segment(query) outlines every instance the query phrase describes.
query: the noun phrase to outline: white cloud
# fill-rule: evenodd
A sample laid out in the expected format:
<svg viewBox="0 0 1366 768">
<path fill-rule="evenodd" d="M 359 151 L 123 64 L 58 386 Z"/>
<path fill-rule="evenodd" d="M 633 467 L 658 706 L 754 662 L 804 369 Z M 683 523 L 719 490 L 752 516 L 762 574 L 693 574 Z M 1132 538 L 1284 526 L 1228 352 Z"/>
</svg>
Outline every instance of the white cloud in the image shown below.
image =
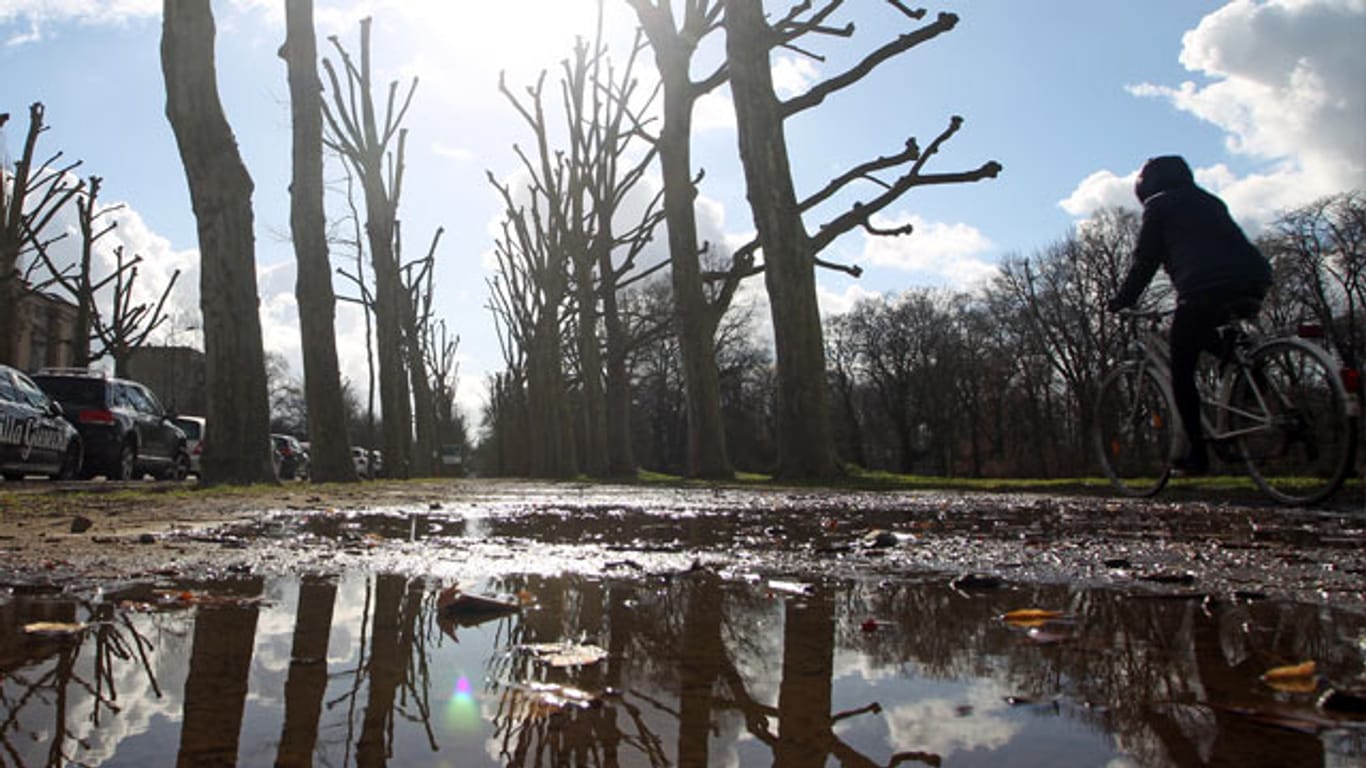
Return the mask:
<svg viewBox="0 0 1366 768">
<path fill-rule="evenodd" d="M 847 314 L 857 303 L 867 300 L 881 300 L 882 294 L 876 291 L 869 290 L 860 283 L 851 283 L 845 287 L 844 292 L 836 292 L 823 285 L 818 286 L 818 303 L 823 316 Z M 860 653 L 859 658 L 865 658 Z"/>
<path fill-rule="evenodd" d="M 960 751 L 997 750 L 1004 748 L 1021 732 L 1023 724 L 1007 717 L 1006 692 L 993 682 L 984 681 L 969 687 L 964 693 L 973 710 L 970 717 L 957 716 L 963 701 L 927 698 L 889 708 L 886 713 L 889 746 L 895 751 L 927 751 L 947 758 Z"/>
<path fill-rule="evenodd" d="M 693 126 L 696 131 L 701 132 L 720 130 L 733 130 L 736 126 L 735 112 L 729 88 L 720 88 L 700 97 L 694 104 Z"/>
<path fill-rule="evenodd" d="M 1366 186 L 1366 89 L 1361 86 L 1366 67 L 1366 46 L 1361 45 L 1366 24 L 1366 0 L 1237 0 L 1210 14 L 1183 36 L 1182 65 L 1207 79 L 1203 84 L 1187 81 L 1175 87 L 1145 83 L 1128 88 L 1135 96 L 1165 99 L 1177 108 L 1224 130 L 1227 151 L 1265 166 L 1241 178 L 1219 165 L 1197 171 L 1197 179 L 1222 195 L 1243 224 L 1255 229 L 1282 210 L 1328 194 Z M 1077 217 L 1116 201 L 1132 206 L 1132 180 L 1103 170 L 1084 179 L 1061 206 Z"/>
<path fill-rule="evenodd" d="M 993 250 L 994 245 L 979 229 L 965 223 L 930 222 L 916 215 L 900 214 L 892 217 L 874 216 L 871 223 L 879 229 L 887 230 L 912 225 L 912 234 L 892 237 L 865 234 L 861 261 L 876 266 L 905 271 L 958 287 L 973 285 L 996 273 L 996 265 L 979 257 Z"/>
<path fill-rule="evenodd" d="M 772 69 L 772 75 L 775 91 L 781 97 L 786 98 L 806 92 L 818 76 L 818 70 L 810 59 L 790 56 L 781 56 L 775 62 Z"/>
<path fill-rule="evenodd" d="M 1058 203 L 1065 211 L 1075 217 L 1084 217 L 1104 208 L 1117 207 L 1136 208 L 1137 204 L 1133 190 L 1137 175 L 1137 169 L 1125 176 L 1119 176 L 1107 169 L 1093 173 L 1081 182 L 1069 197 Z"/>
<path fill-rule="evenodd" d="M 162 0 L 101 0 L 95 3 L 88 0 L 7 0 L 0 8 L 0 24 L 25 19 L 35 28 L 51 23 L 74 22 L 94 24 L 116 23 L 139 18 L 158 17 L 162 10 Z"/>
</svg>

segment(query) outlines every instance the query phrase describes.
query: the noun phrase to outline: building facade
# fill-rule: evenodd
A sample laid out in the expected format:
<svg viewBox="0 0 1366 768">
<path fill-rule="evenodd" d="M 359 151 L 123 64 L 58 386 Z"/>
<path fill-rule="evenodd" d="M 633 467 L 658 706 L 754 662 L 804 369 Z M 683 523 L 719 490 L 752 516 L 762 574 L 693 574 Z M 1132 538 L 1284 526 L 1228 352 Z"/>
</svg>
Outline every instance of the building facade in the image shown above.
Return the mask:
<svg viewBox="0 0 1366 768">
<path fill-rule="evenodd" d="M 88 339 L 76 340 L 77 305 L 48 294 L 37 292 L 25 292 L 19 300 L 17 338 L 13 367 L 30 372 L 43 368 L 75 366 L 79 344 L 83 344 L 88 352 Z"/>
</svg>

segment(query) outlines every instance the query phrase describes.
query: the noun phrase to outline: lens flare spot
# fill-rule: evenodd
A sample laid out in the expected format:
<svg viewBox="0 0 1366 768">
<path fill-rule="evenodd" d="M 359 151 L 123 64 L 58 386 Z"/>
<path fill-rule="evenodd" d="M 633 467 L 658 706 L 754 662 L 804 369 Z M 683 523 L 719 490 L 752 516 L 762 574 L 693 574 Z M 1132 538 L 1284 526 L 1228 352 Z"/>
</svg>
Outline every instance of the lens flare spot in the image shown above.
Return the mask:
<svg viewBox="0 0 1366 768">
<path fill-rule="evenodd" d="M 461 732 L 470 732 L 477 731 L 480 727 L 482 721 L 478 700 L 474 693 L 473 686 L 468 676 L 460 675 L 455 682 L 454 688 L 445 708 L 445 719 L 447 727 L 454 731 Z"/>
</svg>

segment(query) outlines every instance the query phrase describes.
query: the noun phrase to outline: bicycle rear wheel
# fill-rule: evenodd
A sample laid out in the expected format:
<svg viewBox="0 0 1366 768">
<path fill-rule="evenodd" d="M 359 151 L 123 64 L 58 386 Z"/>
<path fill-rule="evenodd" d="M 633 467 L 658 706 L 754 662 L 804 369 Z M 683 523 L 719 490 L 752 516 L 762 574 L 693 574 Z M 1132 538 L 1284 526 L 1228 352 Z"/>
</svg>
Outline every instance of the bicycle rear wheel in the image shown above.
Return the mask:
<svg viewBox="0 0 1366 768">
<path fill-rule="evenodd" d="M 1117 490 L 1126 495 L 1138 497 L 1152 496 L 1161 491 L 1170 477 L 1170 454 L 1174 429 L 1178 423 L 1170 400 L 1156 370 L 1137 361 L 1129 361 L 1119 365 L 1102 380 L 1093 415 L 1093 437 L 1102 468 Z"/>
<path fill-rule="evenodd" d="M 1333 494 L 1343 483 L 1354 462 L 1357 438 L 1355 418 L 1349 411 L 1349 399 L 1336 367 L 1326 354 L 1302 341 L 1278 338 L 1254 350 L 1249 365 L 1240 372 L 1229 391 L 1229 433 L 1237 436 L 1237 446 L 1255 483 L 1270 496 L 1282 503 L 1304 505 L 1320 502 Z"/>
</svg>

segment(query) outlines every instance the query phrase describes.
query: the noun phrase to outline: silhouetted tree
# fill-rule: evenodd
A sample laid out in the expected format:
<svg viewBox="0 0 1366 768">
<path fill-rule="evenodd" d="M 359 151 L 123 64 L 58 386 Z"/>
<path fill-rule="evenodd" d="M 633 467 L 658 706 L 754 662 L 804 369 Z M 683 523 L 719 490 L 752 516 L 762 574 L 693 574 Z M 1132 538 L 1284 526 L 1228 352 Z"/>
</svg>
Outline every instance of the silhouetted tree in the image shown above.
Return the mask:
<svg viewBox="0 0 1366 768">
<path fill-rule="evenodd" d="M 45 107 L 36 101 L 29 108 L 29 124 L 23 149 L 12 173 L 0 166 L 0 363 L 12 364 L 16 361 L 20 299 L 28 290 L 23 261 L 25 255 L 63 237 L 61 233 L 50 239 L 45 238 L 44 232 L 57 213 L 80 192 L 84 182 L 71 183 L 68 173 L 80 165 L 79 160 L 61 167 L 54 164 L 62 157 L 60 152 L 35 166 L 35 155 L 38 138 L 47 128 L 44 122 Z M 9 115 L 5 112 L 0 118 L 0 128 L 6 123 Z"/>
<path fill-rule="evenodd" d="M 318 75 L 312 0 L 286 0 L 287 39 L 280 52 L 288 67 L 293 134 L 293 168 L 291 186 L 291 226 L 298 269 L 295 291 L 299 312 L 306 401 L 313 418 L 309 424 L 311 441 L 310 478 L 320 482 L 353 482 L 357 479 L 347 440 L 348 426 L 343 402 L 335 332 L 335 296 L 333 292 L 324 206 L 322 139 L 322 85 Z"/>
<path fill-rule="evenodd" d="M 381 124 L 372 93 L 370 36 L 371 18 L 361 20 L 361 48 L 359 65 L 352 59 L 335 36 L 330 38 L 341 60 L 347 81 L 344 88 L 330 59 L 322 60 L 329 82 L 331 106 L 324 102 L 323 113 L 327 128 L 324 143 L 338 153 L 351 166 L 363 190 L 365 205 L 365 228 L 375 280 L 373 303 L 376 330 L 381 407 L 384 419 L 384 454 L 387 471 L 393 477 L 408 477 L 412 452 L 412 413 L 403 322 L 404 291 L 398 258 L 395 252 L 395 228 L 404 172 L 406 129 L 400 129 L 418 82 L 415 77 L 400 103 L 397 99 L 398 82 L 390 84 L 386 111 Z"/>
<path fill-rule="evenodd" d="M 206 415 L 215 436 L 205 445 L 203 465 L 205 482 L 274 482 L 274 473 L 269 453 L 267 400 L 257 287 L 251 196 L 253 185 L 219 101 L 214 60 L 214 23 L 209 0 L 164 0 L 161 57 L 167 95 L 167 111 L 185 170 L 198 227 L 201 256 L 201 302 L 207 373 L 208 406 Z"/>
<path fill-rule="evenodd" d="M 827 477 L 837 472 L 828 408 L 821 323 L 815 288 L 815 267 L 825 265 L 817 256 L 840 235 L 860 226 L 875 235 L 907 234 L 906 228 L 883 232 L 872 225 L 870 218 L 912 189 L 922 185 L 968 182 L 997 176 L 1001 168 L 995 161 L 964 173 L 926 174 L 922 168 L 962 126 L 959 117 L 922 152 L 912 139 L 902 152 L 863 163 L 838 177 L 806 200 L 797 199 L 783 125 L 788 118 L 821 104 L 830 96 L 860 81 L 877 67 L 913 47 L 951 30 L 958 20 L 953 14 L 940 14 L 937 20 L 877 48 L 849 69 L 812 86 L 807 92 L 781 102 L 774 90 L 769 52 L 778 47 L 793 49 L 797 40 L 808 35 L 852 35 L 854 27 L 834 28 L 826 25 L 829 16 L 843 4 L 833 0 L 813 9 L 811 2 L 802 2 L 771 24 L 765 18 L 761 0 L 724 0 L 727 57 L 748 196 L 765 261 L 764 272 L 772 312 L 780 393 L 778 411 L 780 453 L 777 474 L 790 478 Z M 893 182 L 881 182 L 881 191 L 868 203 L 857 203 L 809 235 L 801 215 L 854 183 L 908 165 Z M 925 11 L 912 11 L 896 0 L 888 3 L 906 17 L 920 19 Z"/>
</svg>

